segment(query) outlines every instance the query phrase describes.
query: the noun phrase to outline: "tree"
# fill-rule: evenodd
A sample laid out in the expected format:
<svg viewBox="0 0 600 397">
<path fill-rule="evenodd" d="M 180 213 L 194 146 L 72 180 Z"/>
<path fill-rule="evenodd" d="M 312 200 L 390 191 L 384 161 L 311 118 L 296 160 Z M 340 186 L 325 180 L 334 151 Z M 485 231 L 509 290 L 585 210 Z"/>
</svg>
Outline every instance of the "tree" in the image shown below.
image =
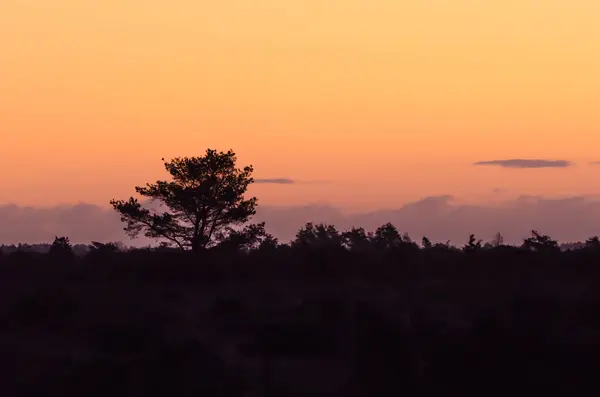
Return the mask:
<svg viewBox="0 0 600 397">
<path fill-rule="evenodd" d="M 143 231 L 145 236 L 163 241 L 166 245 L 196 252 L 216 245 L 229 235 L 234 227 L 244 225 L 256 213 L 257 197 L 245 198 L 245 194 L 249 185 L 254 181 L 252 177 L 253 167 L 248 165 L 242 169 L 236 167 L 237 158 L 232 150 L 224 152 L 208 149 L 205 155 L 200 157 L 178 157 L 168 161 L 163 160 L 165 169 L 171 176 L 171 181 L 160 180 L 153 184 L 135 188 L 137 193 L 153 202 L 159 202 L 167 207 L 168 211 L 160 212 L 143 206 L 137 199 L 132 197 L 128 200 L 111 200 L 111 204 L 121 216 L 121 220 L 126 223 L 124 230 L 134 239 Z M 221 241 L 217 240 L 218 235 Z"/>
<path fill-rule="evenodd" d="M 429 249 L 433 248 L 433 246 L 430 240 L 425 236 L 423 236 L 422 239 L 422 245 L 424 249 Z"/>
<path fill-rule="evenodd" d="M 323 223 L 315 224 L 309 222 L 296 233 L 296 237 L 292 244 L 293 247 L 312 247 L 316 248 L 333 247 L 342 247 L 344 239 L 341 233 L 332 225 L 328 225 Z"/>
<path fill-rule="evenodd" d="M 451 244 L 450 240 L 448 240 L 444 243 L 440 242 L 434 244 L 433 248 L 441 250 L 453 250 L 458 248 L 453 247 Z"/>
<path fill-rule="evenodd" d="M 368 250 L 371 246 L 372 233 L 366 233 L 365 229 L 361 227 L 352 227 L 352 229 L 348 231 L 344 231 L 342 234 L 343 243 L 345 247 L 352 251 L 364 251 Z"/>
<path fill-rule="evenodd" d="M 557 241 L 546 235 L 541 235 L 537 230 L 532 230 L 532 236 L 528 238 L 524 239 L 522 246 L 524 248 L 531 251 L 542 252 L 553 252 L 560 251 L 560 249 Z"/>
<path fill-rule="evenodd" d="M 482 246 L 481 244 L 481 240 L 476 239 L 474 234 L 470 234 L 468 243 L 462 248 L 463 252 L 474 252 L 480 250 Z"/>
<path fill-rule="evenodd" d="M 585 247 L 588 248 L 599 248 L 600 246 L 600 240 L 598 236 L 594 236 L 589 238 L 585 241 Z"/>
<path fill-rule="evenodd" d="M 255 224 L 251 224 L 238 231 L 228 227 L 224 232 L 219 234 L 216 239 L 220 241 L 219 247 L 234 250 L 248 251 L 261 248 L 277 248 L 278 240 L 272 235 L 265 231 L 265 222 Z"/>
<path fill-rule="evenodd" d="M 90 251 L 103 251 L 116 252 L 118 249 L 115 244 L 108 242 L 110 243 L 103 243 L 95 241 L 91 241 L 91 243 L 89 247 Z"/>
<path fill-rule="evenodd" d="M 377 228 L 373 237 L 373 240 L 376 245 L 381 248 L 388 249 L 400 246 L 404 242 L 401 236 L 396 227 L 389 222 Z"/>
<path fill-rule="evenodd" d="M 273 236 L 274 235 L 268 234 L 262 238 L 262 240 L 258 246 L 258 250 L 265 251 L 273 251 L 278 249 L 284 246 L 280 244 L 278 239 Z"/>
<path fill-rule="evenodd" d="M 49 249 L 49 255 L 58 258 L 69 258 L 73 256 L 73 248 L 70 242 L 68 237 L 56 237 Z"/>
<path fill-rule="evenodd" d="M 118 244 L 119 243 L 113 242 L 103 243 L 95 241 L 92 241 L 90 246 L 89 247 L 89 251 L 91 252 L 108 253 L 113 253 L 121 251 L 123 249 L 122 245 Z"/>
</svg>

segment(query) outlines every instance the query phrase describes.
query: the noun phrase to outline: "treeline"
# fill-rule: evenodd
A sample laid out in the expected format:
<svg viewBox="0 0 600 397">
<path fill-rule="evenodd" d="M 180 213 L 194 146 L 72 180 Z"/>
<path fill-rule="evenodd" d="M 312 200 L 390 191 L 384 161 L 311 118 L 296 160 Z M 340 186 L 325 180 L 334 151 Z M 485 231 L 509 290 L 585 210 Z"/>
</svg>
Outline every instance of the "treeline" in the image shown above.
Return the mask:
<svg viewBox="0 0 600 397">
<path fill-rule="evenodd" d="M 383 225 L 371 233 L 357 227 L 340 233 L 333 225 L 308 223 L 298 231 L 295 239 L 288 243 L 280 243 L 274 238 L 227 240 L 199 251 L 187 250 L 163 245 L 155 247 L 133 248 L 120 244 L 93 242 L 89 245 L 72 245 L 67 237 L 57 237 L 44 252 L 28 251 L 22 248 L 0 254 L 0 264 L 24 266 L 32 269 L 31 275 L 47 274 L 43 277 L 68 278 L 73 269 L 81 277 L 92 280 L 96 278 L 102 279 L 112 271 L 138 278 L 160 281 L 166 279 L 203 282 L 216 278 L 226 281 L 245 279 L 281 279 L 302 281 L 307 279 L 341 280 L 352 278 L 369 280 L 400 279 L 407 283 L 444 278 L 462 283 L 470 280 L 480 282 L 495 282 L 499 280 L 524 280 L 542 283 L 531 287 L 536 288 L 543 284 L 542 280 L 590 277 L 597 273 L 600 256 L 600 240 L 596 237 L 589 238 L 576 249 L 562 250 L 556 240 L 535 231 L 518 246 L 503 244 L 500 233 L 492 242 L 484 243 L 471 235 L 465 244 L 457 247 L 446 243 L 432 243 L 424 236 L 419 244 L 400 232 L 390 223 Z M 57 271 L 53 276 L 39 271 L 39 267 Z"/>
<path fill-rule="evenodd" d="M 252 239 L 229 239 L 208 249 L 221 251 L 225 249 L 237 252 L 248 252 L 258 250 L 282 250 L 291 248 L 330 249 L 340 248 L 350 252 L 362 252 L 394 249 L 415 250 L 428 250 L 433 249 L 466 252 L 472 252 L 502 247 L 508 247 L 530 251 L 559 252 L 584 249 L 594 249 L 600 247 L 600 239 L 596 235 L 583 242 L 559 243 L 550 237 L 532 229 L 530 237 L 524 239 L 519 246 L 504 244 L 504 239 L 501 233 L 497 233 L 491 241 L 484 242 L 472 233 L 463 246 L 452 245 L 449 241 L 444 243 L 433 243 L 425 236 L 417 243 L 406 233 L 400 233 L 392 223 L 386 223 L 372 232 L 367 232 L 363 227 L 354 227 L 350 230 L 340 231 L 334 226 L 322 223 L 316 224 L 309 222 L 298 231 L 294 240 L 287 243 L 281 243 L 275 238 L 269 235 Z M 100 252 L 107 253 L 137 251 L 151 252 L 158 251 L 163 252 L 167 251 L 176 252 L 181 250 L 163 244 L 138 248 L 126 245 L 121 242 L 112 242 L 104 243 L 93 241 L 89 244 L 71 244 L 68 237 L 55 237 L 54 243 L 6 245 L 0 245 L 0 252 L 7 254 L 33 252 L 47 254 L 60 252 L 80 256 Z"/>
</svg>

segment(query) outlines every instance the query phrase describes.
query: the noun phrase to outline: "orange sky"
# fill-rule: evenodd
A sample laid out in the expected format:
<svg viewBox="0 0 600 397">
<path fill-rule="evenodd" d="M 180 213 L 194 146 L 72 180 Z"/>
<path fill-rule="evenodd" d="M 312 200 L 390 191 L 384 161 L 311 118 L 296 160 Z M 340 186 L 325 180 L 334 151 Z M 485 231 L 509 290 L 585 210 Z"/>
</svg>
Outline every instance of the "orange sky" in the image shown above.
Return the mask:
<svg viewBox="0 0 600 397">
<path fill-rule="evenodd" d="M 286 186 L 263 185 L 252 188 L 263 203 L 300 203 L 322 201 L 361 207 L 387 206 L 428 195 L 451 194 L 478 200 L 490 200 L 494 188 L 506 189 L 506 194 L 600 194 L 599 169 L 586 163 L 600 159 L 600 50 L 600 3 L 596 0 L 297 0 L 239 0 L 217 1 L 181 0 L 2 0 L 0 7 L 0 201 L 34 205 L 81 201 L 100 203 L 132 194 L 134 185 L 164 177 L 160 157 L 203 154 L 206 148 L 235 149 L 242 163 L 253 163 L 257 177 L 284 177 L 301 180 L 329 180 L 329 184 Z M 471 162 L 509 158 L 567 159 L 578 163 L 571 169 L 514 170 L 471 166 Z"/>
</svg>

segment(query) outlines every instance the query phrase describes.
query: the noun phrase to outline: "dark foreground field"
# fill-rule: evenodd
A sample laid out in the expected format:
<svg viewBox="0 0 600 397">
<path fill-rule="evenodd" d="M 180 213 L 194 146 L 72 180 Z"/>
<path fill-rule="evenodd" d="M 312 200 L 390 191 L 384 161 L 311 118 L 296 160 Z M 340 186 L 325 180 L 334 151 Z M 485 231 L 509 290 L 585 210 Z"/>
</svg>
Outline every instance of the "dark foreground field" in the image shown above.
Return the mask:
<svg viewBox="0 0 600 397">
<path fill-rule="evenodd" d="M 597 371 L 600 367 L 600 254 L 586 250 L 548 255 L 501 247 L 476 253 L 422 251 L 409 254 L 389 252 L 378 255 L 332 252 L 298 251 L 191 255 L 140 251 L 74 259 L 19 253 L 0 258 L 0 396 L 364 396 L 475 395 L 482 396 L 529 395 L 598 395 Z"/>
</svg>

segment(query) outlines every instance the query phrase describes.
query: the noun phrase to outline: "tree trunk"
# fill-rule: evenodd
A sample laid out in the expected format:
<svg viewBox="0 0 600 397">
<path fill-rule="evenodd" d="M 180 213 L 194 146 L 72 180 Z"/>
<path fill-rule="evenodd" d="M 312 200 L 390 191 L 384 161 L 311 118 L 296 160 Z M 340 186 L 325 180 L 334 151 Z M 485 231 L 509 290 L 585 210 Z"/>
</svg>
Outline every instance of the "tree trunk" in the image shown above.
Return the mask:
<svg viewBox="0 0 600 397">
<path fill-rule="evenodd" d="M 191 242 L 191 246 L 192 252 L 197 253 L 204 251 L 206 247 L 207 242 L 206 239 L 203 235 L 199 235 L 194 237 Z"/>
</svg>

